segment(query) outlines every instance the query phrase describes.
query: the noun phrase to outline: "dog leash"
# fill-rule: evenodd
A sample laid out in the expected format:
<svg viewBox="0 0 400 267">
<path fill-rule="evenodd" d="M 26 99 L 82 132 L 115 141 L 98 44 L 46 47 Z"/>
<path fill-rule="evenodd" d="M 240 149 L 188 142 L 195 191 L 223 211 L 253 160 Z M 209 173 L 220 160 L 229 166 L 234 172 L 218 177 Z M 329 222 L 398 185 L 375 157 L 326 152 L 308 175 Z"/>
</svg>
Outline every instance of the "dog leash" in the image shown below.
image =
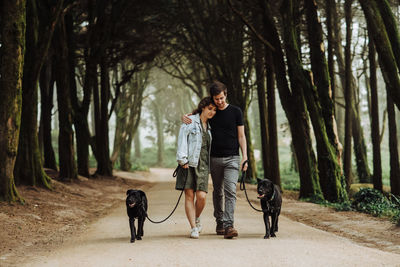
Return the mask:
<svg viewBox="0 0 400 267">
<path fill-rule="evenodd" d="M 265 212 L 264 210 L 255 208 L 250 201 L 248 197 L 246 188 L 245 187 L 245 179 L 246 171 L 242 171 L 242 175 L 240 183 L 240 190 L 245 192 L 245 194 L 247 201 L 249 204 L 255 211 L 260 212 Z M 244 169 L 244 165 L 249 162 L 248 161 L 247 159 L 246 161 L 244 161 L 242 166 L 242 170 Z"/>
<path fill-rule="evenodd" d="M 176 204 L 174 208 L 170 214 L 164 219 L 160 221 L 155 221 L 151 219 L 148 215 L 146 209 L 145 211 L 143 207 L 143 209 L 146 215 L 146 218 L 151 222 L 155 224 L 163 223 L 164 222 L 170 218 L 175 211 L 179 204 L 181 198 L 184 191 L 184 187 L 185 187 L 188 175 L 188 169 L 182 169 L 185 171 L 186 175 L 184 185 L 182 189 Z M 179 168 L 182 168 L 181 165 L 178 165 L 173 173 L 173 177 L 176 177 L 178 173 Z"/>
</svg>

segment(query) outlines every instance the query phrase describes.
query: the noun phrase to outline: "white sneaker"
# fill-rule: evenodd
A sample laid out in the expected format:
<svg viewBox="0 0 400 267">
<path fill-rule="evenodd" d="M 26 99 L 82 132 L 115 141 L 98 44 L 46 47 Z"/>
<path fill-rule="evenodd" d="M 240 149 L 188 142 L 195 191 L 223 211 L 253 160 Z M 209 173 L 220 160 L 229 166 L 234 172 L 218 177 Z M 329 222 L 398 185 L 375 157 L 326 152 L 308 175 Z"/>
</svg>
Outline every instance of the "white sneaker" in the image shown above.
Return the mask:
<svg viewBox="0 0 400 267">
<path fill-rule="evenodd" d="M 200 217 L 198 218 L 196 218 L 195 222 L 196 224 L 197 229 L 198 227 L 198 232 L 201 233 L 202 229 L 202 225 L 200 221 Z"/>
<path fill-rule="evenodd" d="M 190 238 L 198 239 L 199 237 L 199 232 L 197 227 L 195 227 L 191 229 Z"/>
</svg>

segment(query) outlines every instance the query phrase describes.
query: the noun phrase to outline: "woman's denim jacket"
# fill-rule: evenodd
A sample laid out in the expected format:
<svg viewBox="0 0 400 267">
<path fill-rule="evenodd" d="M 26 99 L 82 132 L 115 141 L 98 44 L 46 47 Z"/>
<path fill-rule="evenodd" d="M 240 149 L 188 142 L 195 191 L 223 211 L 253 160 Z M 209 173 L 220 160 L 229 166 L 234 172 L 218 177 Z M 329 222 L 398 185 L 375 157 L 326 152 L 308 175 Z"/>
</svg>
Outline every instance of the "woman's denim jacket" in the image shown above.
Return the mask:
<svg viewBox="0 0 400 267">
<path fill-rule="evenodd" d="M 178 145 L 176 157 L 177 161 L 181 165 L 188 163 L 189 167 L 197 167 L 199 160 L 202 143 L 202 128 L 199 114 L 195 114 L 188 117 L 192 120 L 192 123 L 188 124 L 183 123 L 180 129 L 178 140 Z M 209 124 L 208 127 L 208 132 L 211 141 L 211 134 Z"/>
</svg>

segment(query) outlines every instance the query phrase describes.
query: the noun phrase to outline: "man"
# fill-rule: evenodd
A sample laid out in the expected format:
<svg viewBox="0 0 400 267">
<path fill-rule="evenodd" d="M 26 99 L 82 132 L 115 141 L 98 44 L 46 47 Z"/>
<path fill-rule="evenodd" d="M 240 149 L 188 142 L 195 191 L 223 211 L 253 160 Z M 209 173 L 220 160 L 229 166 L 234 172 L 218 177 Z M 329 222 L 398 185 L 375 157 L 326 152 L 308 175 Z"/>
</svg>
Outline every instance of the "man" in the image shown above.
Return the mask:
<svg viewBox="0 0 400 267">
<path fill-rule="evenodd" d="M 214 189 L 213 193 L 214 215 L 216 219 L 216 233 L 219 235 L 224 235 L 224 238 L 230 239 L 238 236 L 238 232 L 234 227 L 234 212 L 236 201 L 236 186 L 238 179 L 239 171 L 243 164 L 247 159 L 247 149 L 242 112 L 239 107 L 226 103 L 227 93 L 227 87 L 222 83 L 218 81 L 214 81 L 210 86 L 210 93 L 217 107 L 216 115 L 209 121 L 211 128 L 212 139 L 210 161 L 210 167 L 213 185 Z M 191 120 L 185 117 L 183 122 L 191 124 Z M 239 146 L 242 154 L 242 160 L 240 160 L 239 151 Z M 243 168 L 244 172 L 247 168 L 247 162 Z"/>
</svg>

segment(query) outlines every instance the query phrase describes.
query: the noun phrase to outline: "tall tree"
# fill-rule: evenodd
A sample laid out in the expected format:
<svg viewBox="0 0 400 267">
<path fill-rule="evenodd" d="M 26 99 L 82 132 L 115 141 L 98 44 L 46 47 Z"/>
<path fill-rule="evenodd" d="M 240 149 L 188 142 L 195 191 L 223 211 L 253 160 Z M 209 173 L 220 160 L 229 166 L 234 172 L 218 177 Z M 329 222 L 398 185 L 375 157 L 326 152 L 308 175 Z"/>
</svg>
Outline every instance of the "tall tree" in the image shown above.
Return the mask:
<svg viewBox="0 0 400 267">
<path fill-rule="evenodd" d="M 396 116 L 393 101 L 392 102 L 391 97 L 388 93 L 387 96 L 388 121 L 389 129 L 389 140 L 390 162 L 390 179 L 391 193 L 400 196 L 400 165 L 399 156 L 397 135 L 396 122 Z M 382 180 L 374 180 L 374 188 L 378 190 L 382 191 Z"/>
<path fill-rule="evenodd" d="M 15 185 L 13 171 L 17 153 L 18 146 L 19 132 L 21 120 L 22 88 L 22 80 L 25 46 L 26 8 L 25 0 L 18 0 L 16 1 L 0 1 L 0 15 L 1 19 L 0 28 L 0 41 L 1 45 L 0 56 L 0 98 L 3 102 L 0 106 L 0 170 L 0 200 L 11 201 L 23 201 L 17 190 Z"/>
<path fill-rule="evenodd" d="M 70 67 L 76 67 L 70 65 L 69 58 L 71 56 L 68 38 L 71 38 L 71 33 L 70 29 L 67 29 L 66 21 L 70 18 L 71 14 L 66 14 L 59 21 L 54 37 L 54 46 L 57 51 L 55 54 L 55 62 L 58 67 L 55 74 L 57 89 L 57 97 L 59 121 L 59 137 L 58 141 L 59 159 L 59 163 L 60 167 L 59 176 L 62 179 L 77 179 L 77 171 L 75 159 L 74 144 L 74 132 L 72 128 L 73 120 L 71 98 L 71 87 L 75 85 L 75 76 L 73 71 L 71 74 Z M 70 75 L 73 75 L 74 79 L 70 79 Z"/>
<path fill-rule="evenodd" d="M 300 197 L 322 198 L 322 194 L 320 186 L 316 160 L 311 141 L 309 123 L 303 91 L 295 85 L 290 89 L 286 76 L 286 69 L 283 51 L 281 47 L 280 38 L 271 12 L 270 2 L 264 2 L 264 19 L 265 27 L 270 30 L 266 33 L 265 39 L 271 43 L 274 49 L 273 54 L 273 59 L 277 81 L 277 85 L 281 102 L 287 116 L 292 134 L 293 145 L 298 162 L 300 178 Z M 289 53 L 289 48 L 288 44 L 292 44 L 291 48 L 296 45 L 294 25 L 292 13 L 293 9 L 292 1 L 288 0 L 282 3 L 281 15 L 285 25 L 283 36 L 284 43 Z M 294 56 L 296 58 L 298 55 L 287 54 L 287 58 Z"/>
<path fill-rule="evenodd" d="M 351 36 L 352 32 L 351 23 L 351 8 L 352 0 L 346 0 L 345 3 L 346 30 L 346 37 L 345 60 L 345 116 L 345 143 L 344 150 L 345 148 L 344 159 L 344 174 L 346 178 L 346 185 L 348 190 L 352 182 L 351 163 L 351 134 L 352 130 L 351 123 L 352 125 L 351 108 L 352 99 L 351 80 Z"/>
<path fill-rule="evenodd" d="M 400 85 L 399 68 L 396 62 L 396 57 L 399 58 L 400 56 L 396 56 L 393 50 L 393 46 L 397 52 L 397 49 L 395 43 L 391 44 L 391 42 L 386 25 L 390 22 L 393 27 L 397 24 L 389 14 L 380 12 L 379 5 L 376 0 L 359 0 L 360 3 L 363 10 L 368 27 L 368 29 L 373 39 L 379 58 L 382 74 L 386 84 L 386 88 L 387 92 L 391 97 L 395 105 L 400 109 Z M 398 39 L 398 34 L 391 38 L 394 38 Z"/>
<path fill-rule="evenodd" d="M 324 194 L 325 199 L 336 202 L 344 200 L 346 194 L 342 191 L 345 190 L 342 186 L 344 183 L 341 171 L 341 166 L 337 159 L 340 158 L 339 143 L 339 139 L 335 130 L 336 121 L 334 113 L 334 104 L 332 100 L 332 93 L 330 83 L 329 69 L 325 57 L 325 50 L 323 44 L 323 36 L 322 27 L 318 16 L 316 2 L 311 0 L 305 0 L 309 44 L 311 60 L 312 76 L 309 84 L 304 84 L 304 89 L 307 90 L 306 97 L 308 107 L 312 121 L 317 144 L 318 165 L 321 188 Z M 315 81 L 316 91 L 310 90 Z M 309 97 L 314 95 L 314 99 Z"/>
<path fill-rule="evenodd" d="M 59 1 L 54 5 L 49 7 L 43 1 L 34 0 L 27 2 L 26 11 L 27 20 L 26 39 L 26 47 L 24 65 L 24 70 L 22 88 L 22 107 L 20 137 L 17 158 L 14 173 L 17 184 L 20 183 L 31 185 L 37 185 L 49 188 L 51 179 L 44 173 L 39 147 L 37 131 L 37 120 L 38 82 L 41 68 L 46 57 L 57 21 L 60 16 L 63 5 L 63 1 Z M 41 12 L 48 9 L 51 11 Z"/>
<path fill-rule="evenodd" d="M 379 186 L 382 180 L 381 152 L 380 141 L 379 111 L 378 102 L 378 90 L 376 72 L 376 53 L 372 38 L 369 38 L 369 57 L 370 75 L 369 83 L 371 91 L 371 137 L 373 149 L 373 184 Z"/>
</svg>

